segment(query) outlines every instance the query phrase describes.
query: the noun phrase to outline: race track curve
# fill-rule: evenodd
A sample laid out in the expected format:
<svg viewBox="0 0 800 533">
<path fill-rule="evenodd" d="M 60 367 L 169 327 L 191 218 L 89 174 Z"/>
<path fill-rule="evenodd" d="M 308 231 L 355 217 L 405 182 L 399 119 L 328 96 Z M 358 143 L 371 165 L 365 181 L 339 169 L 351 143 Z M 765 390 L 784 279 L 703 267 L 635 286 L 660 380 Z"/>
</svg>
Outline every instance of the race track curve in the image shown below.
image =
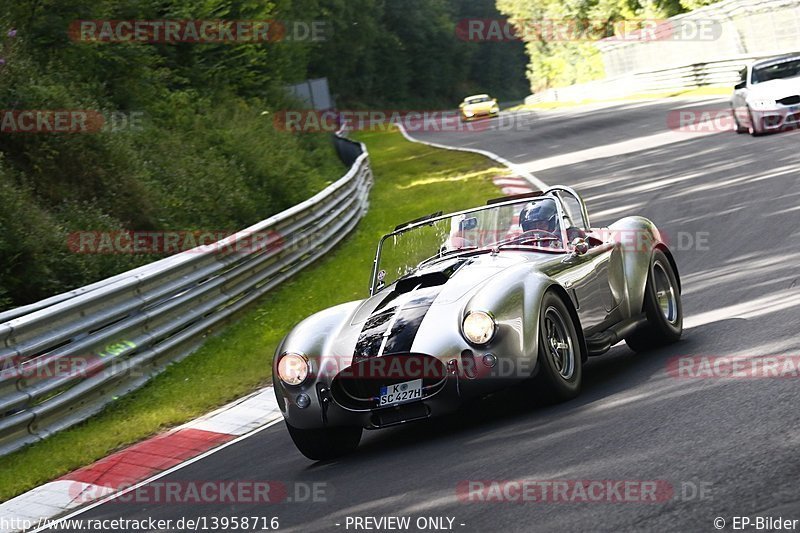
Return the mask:
<svg viewBox="0 0 800 533">
<path fill-rule="evenodd" d="M 758 515 L 800 519 L 800 409 L 797 377 L 751 379 L 679 378 L 668 372 L 668 362 L 677 356 L 800 355 L 800 136 L 792 132 L 756 138 L 727 131 L 697 133 L 671 130 L 670 113 L 680 108 L 725 109 L 725 101 L 707 99 L 646 101 L 502 116 L 477 132 L 417 132 L 418 138 L 439 143 L 490 150 L 534 172 L 544 183 L 572 185 L 585 196 L 594 225 L 604 225 L 631 213 L 652 218 L 671 241 L 682 278 L 686 330 L 681 343 L 638 357 L 623 344 L 585 366 L 583 395 L 563 405 L 529 407 L 514 393 L 500 394 L 465 409 L 455 416 L 366 434 L 357 454 L 329 463 L 314 463 L 299 455 L 281 423 L 158 480 L 182 482 L 272 480 L 285 484 L 294 500 L 313 482 L 323 491 L 318 501 L 247 504 L 182 503 L 135 501 L 106 503 L 81 514 L 79 518 L 171 518 L 210 516 L 279 516 L 280 531 L 356 531 L 346 517 L 410 516 L 453 518 L 454 531 L 714 531 L 713 519 L 723 517 L 729 530 L 733 516 Z M 673 490 L 658 503 L 561 502 L 490 503 L 460 501 L 456 488 L 466 480 L 656 480 Z"/>
</svg>

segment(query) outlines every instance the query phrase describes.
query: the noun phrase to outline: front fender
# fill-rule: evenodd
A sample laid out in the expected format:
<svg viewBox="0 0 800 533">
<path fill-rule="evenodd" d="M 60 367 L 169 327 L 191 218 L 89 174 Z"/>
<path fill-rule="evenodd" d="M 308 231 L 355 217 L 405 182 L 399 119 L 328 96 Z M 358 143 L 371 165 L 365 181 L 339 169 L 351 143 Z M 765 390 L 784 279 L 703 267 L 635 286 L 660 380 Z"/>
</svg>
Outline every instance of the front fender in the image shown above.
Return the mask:
<svg viewBox="0 0 800 533">
<path fill-rule="evenodd" d="M 525 379 L 533 374 L 537 364 L 539 335 L 539 319 L 544 293 L 552 287 L 558 286 L 557 282 L 530 265 L 519 265 L 492 279 L 467 300 L 460 311 L 461 318 L 469 311 L 478 310 L 488 311 L 492 313 L 498 326 L 498 331 L 493 341 L 485 347 L 475 349 L 481 354 L 490 352 L 496 355 L 501 366 L 499 374 L 512 380 Z"/>
<path fill-rule="evenodd" d="M 347 331 L 352 315 L 363 301 L 354 301 L 335 306 L 313 314 L 296 325 L 281 342 L 276 350 L 272 365 L 273 384 L 278 404 L 286 417 L 290 406 L 286 406 L 287 395 L 293 398 L 302 392 L 308 394 L 312 400 L 312 405 L 304 411 L 303 416 L 312 412 L 319 416 L 320 408 L 315 388 L 316 383 L 321 382 L 328 384 L 336 372 L 335 368 L 349 365 L 353 349 L 347 349 L 347 342 L 355 343 L 349 338 L 353 335 Z M 286 352 L 292 352 L 304 355 L 308 358 L 312 376 L 304 383 L 297 387 L 286 387 L 277 376 L 277 366 L 278 356 Z M 357 334 L 357 328 L 350 328 Z"/>
</svg>

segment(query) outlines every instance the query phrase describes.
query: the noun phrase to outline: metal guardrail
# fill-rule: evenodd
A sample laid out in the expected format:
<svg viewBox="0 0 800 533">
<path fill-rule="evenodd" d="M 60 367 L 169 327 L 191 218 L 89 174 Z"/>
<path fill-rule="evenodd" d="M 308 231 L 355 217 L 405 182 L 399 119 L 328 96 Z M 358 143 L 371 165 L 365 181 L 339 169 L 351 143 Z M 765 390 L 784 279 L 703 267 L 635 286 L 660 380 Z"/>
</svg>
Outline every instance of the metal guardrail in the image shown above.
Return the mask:
<svg viewBox="0 0 800 533">
<path fill-rule="evenodd" d="M 723 0 L 668 19 L 668 23 L 660 25 L 653 38 L 638 41 L 612 38 L 598 41 L 595 45 L 602 55 L 606 76 L 614 78 L 631 73 L 667 69 L 681 66 L 689 63 L 713 63 L 723 59 L 741 56 L 769 56 L 800 49 L 800 0 Z"/>
<path fill-rule="evenodd" d="M 193 352 L 226 319 L 326 253 L 354 228 L 368 208 L 368 194 L 372 184 L 372 174 L 365 145 L 336 136 L 337 152 L 350 155 L 351 168 L 345 175 L 312 198 L 211 245 L 200 246 L 64 294 L 0 314 L 0 456 L 84 420 L 121 395 L 139 387 L 170 364 Z"/>
<path fill-rule="evenodd" d="M 584 83 L 561 88 L 550 89 L 528 96 L 525 100 L 526 104 L 549 102 L 577 102 L 588 99 L 597 100 L 617 98 L 635 94 L 675 92 L 706 86 L 728 86 L 733 93 L 733 86 L 739 80 L 738 72 L 750 62 L 772 56 L 772 55 L 741 56 L 705 63 L 694 63 L 672 68 L 636 73 L 615 78 Z"/>
<path fill-rule="evenodd" d="M 800 50 L 800 0 L 723 0 L 695 10 L 669 18 L 669 24 L 662 23 L 653 38 L 641 40 L 610 38 L 593 43 L 602 56 L 607 78 L 567 87 L 549 89 L 530 96 L 526 100 L 526 104 L 561 101 L 579 101 L 587 99 L 607 99 L 627 96 L 632 94 L 677 91 L 706 86 L 731 86 L 736 83 L 738 71 L 751 61 Z M 710 37 L 699 37 L 702 28 L 710 29 Z"/>
</svg>

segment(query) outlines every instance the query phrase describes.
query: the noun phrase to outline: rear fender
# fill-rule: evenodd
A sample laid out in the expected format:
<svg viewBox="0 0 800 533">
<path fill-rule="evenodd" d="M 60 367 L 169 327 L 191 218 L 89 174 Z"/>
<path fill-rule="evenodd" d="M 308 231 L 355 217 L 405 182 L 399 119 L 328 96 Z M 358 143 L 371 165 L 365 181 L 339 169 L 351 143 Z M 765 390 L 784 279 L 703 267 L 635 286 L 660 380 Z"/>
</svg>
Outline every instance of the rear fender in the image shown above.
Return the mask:
<svg viewBox="0 0 800 533">
<path fill-rule="evenodd" d="M 673 258 L 654 223 L 646 218 L 638 216 L 631 216 L 619 220 L 604 230 L 606 239 L 619 243 L 619 247 L 625 280 L 626 297 L 623 303 L 626 317 L 632 317 L 642 313 L 646 283 L 649 273 L 653 251 L 658 248 L 663 250 L 675 267 Z"/>
</svg>

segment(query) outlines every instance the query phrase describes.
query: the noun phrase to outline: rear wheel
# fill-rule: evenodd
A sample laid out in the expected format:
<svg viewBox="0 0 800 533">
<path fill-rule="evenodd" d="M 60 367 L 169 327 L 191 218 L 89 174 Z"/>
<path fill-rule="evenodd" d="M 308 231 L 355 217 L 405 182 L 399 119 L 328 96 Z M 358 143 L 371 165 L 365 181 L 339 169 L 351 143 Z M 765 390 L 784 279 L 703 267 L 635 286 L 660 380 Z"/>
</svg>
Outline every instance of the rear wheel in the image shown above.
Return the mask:
<svg viewBox="0 0 800 533">
<path fill-rule="evenodd" d="M 582 364 L 581 345 L 574 321 L 562 299 L 549 290 L 543 297 L 539 321 L 538 371 L 534 378 L 534 385 L 537 392 L 542 392 L 545 399 L 558 402 L 574 398 L 579 394 L 582 382 Z"/>
<path fill-rule="evenodd" d="M 333 459 L 350 453 L 358 447 L 362 434 L 362 427 L 341 427 L 310 429 L 301 429 L 293 427 L 287 422 L 286 424 L 290 435 L 299 451 L 308 458 L 314 460 L 324 460 Z"/>
<path fill-rule="evenodd" d="M 632 335 L 625 339 L 627 345 L 633 350 L 639 352 L 676 342 L 682 336 L 683 322 L 682 306 L 677 276 L 670 262 L 662 250 L 656 249 L 652 256 L 648 278 L 646 283 L 643 306 L 647 321 L 646 325 L 638 329 Z"/>
</svg>

